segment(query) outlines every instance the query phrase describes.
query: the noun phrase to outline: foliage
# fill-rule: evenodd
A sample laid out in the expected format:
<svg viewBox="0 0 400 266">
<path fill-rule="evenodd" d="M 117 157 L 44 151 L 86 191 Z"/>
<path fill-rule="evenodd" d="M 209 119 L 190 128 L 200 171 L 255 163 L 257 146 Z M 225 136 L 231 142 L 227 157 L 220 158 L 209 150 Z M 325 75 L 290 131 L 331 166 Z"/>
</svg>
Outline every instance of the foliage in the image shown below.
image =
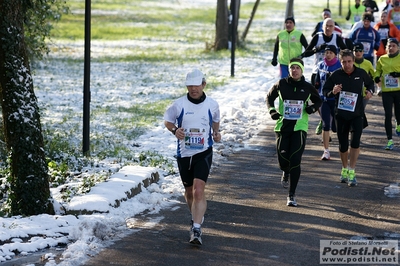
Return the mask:
<svg viewBox="0 0 400 266">
<path fill-rule="evenodd" d="M 168 174 L 175 174 L 175 168 L 174 170 L 173 164 L 171 160 L 166 158 L 155 151 L 148 151 L 144 152 L 141 152 L 135 160 L 140 166 L 149 167 L 155 167 L 160 168 L 168 172 Z"/>
<path fill-rule="evenodd" d="M 25 8 L 26 8 L 26 16 L 24 21 L 25 39 L 28 55 L 31 60 L 35 58 L 39 59 L 43 58 L 43 54 L 47 54 L 50 51 L 46 42 L 46 38 L 50 37 L 50 33 L 54 26 L 52 23 L 59 21 L 62 14 L 67 14 L 69 10 L 65 0 L 30 0 Z"/>
</svg>

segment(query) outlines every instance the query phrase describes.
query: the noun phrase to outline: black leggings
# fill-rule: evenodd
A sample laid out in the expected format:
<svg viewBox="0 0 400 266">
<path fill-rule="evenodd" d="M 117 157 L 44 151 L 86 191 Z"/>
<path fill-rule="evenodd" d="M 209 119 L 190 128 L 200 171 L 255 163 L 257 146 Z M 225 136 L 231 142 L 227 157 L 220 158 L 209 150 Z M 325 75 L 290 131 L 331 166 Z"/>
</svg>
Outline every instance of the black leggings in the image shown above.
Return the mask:
<svg viewBox="0 0 400 266">
<path fill-rule="evenodd" d="M 295 192 L 300 176 L 301 172 L 301 168 L 300 166 L 303 152 L 305 148 L 307 133 L 304 131 L 295 131 L 293 132 L 276 132 L 276 145 L 279 165 L 280 169 L 287 173 L 290 173 L 290 177 L 289 196 L 294 196 Z"/>
<path fill-rule="evenodd" d="M 391 92 L 383 92 L 382 95 L 382 101 L 384 109 L 385 115 L 385 122 L 384 122 L 386 134 L 388 139 L 392 139 L 392 134 L 393 130 L 392 127 L 393 105 L 394 107 L 394 111 L 397 124 L 400 124 L 400 91 L 395 91 Z"/>
<path fill-rule="evenodd" d="M 347 152 L 349 147 L 349 134 L 351 131 L 351 135 L 350 144 L 351 148 L 359 148 L 364 122 L 364 118 L 363 116 L 352 118 L 354 119 L 348 120 L 344 119 L 336 115 L 336 123 L 337 133 L 339 144 L 339 151 L 342 153 Z"/>
</svg>

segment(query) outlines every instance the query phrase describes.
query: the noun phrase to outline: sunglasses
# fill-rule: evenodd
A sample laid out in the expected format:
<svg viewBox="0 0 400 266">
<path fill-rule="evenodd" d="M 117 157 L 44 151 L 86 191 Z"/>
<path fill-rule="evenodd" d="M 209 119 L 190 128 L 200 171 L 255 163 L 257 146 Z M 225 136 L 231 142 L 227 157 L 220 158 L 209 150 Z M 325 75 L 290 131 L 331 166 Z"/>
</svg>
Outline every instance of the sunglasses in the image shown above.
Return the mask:
<svg viewBox="0 0 400 266">
<path fill-rule="evenodd" d="M 356 49 L 353 51 L 358 52 L 363 52 L 363 49 Z"/>
</svg>

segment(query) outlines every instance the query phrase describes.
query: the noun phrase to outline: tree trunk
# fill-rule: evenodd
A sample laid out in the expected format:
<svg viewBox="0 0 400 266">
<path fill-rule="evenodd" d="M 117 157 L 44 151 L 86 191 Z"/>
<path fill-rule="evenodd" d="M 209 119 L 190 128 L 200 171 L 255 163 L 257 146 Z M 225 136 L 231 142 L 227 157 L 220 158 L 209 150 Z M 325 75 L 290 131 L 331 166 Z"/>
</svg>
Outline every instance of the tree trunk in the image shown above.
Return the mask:
<svg viewBox="0 0 400 266">
<path fill-rule="evenodd" d="M 228 16 L 230 15 L 228 13 L 227 0 L 217 0 L 217 6 L 216 27 L 216 34 L 214 48 L 217 51 L 225 49 L 228 49 L 229 26 Z"/>
<path fill-rule="evenodd" d="M 9 153 L 9 174 L 8 181 L 10 186 L 8 204 L 10 215 L 34 215 L 44 213 L 54 214 L 54 210 L 50 198 L 48 170 L 45 158 L 43 138 L 41 130 L 39 111 L 33 88 L 33 83 L 25 46 L 23 24 L 26 10 L 30 1 L 20 0 L 0 0 L 0 93 L 6 145 Z"/>
<path fill-rule="evenodd" d="M 256 0 L 255 4 L 254 4 L 252 12 L 249 20 L 246 26 L 244 31 L 243 32 L 241 37 L 241 41 L 245 41 L 245 39 L 249 30 L 255 15 L 257 9 L 260 2 L 260 0 Z"/>
</svg>

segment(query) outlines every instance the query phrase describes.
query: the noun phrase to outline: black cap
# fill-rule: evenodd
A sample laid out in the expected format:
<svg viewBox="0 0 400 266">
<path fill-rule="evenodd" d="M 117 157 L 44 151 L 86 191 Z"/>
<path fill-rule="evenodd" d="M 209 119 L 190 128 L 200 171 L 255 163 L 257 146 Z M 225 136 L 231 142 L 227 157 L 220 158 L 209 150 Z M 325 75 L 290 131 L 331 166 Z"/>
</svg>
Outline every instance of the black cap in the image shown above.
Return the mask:
<svg viewBox="0 0 400 266">
<path fill-rule="evenodd" d="M 295 23 L 294 17 L 288 17 L 285 19 L 285 23 L 289 20 L 293 22 L 294 25 Z"/>
<path fill-rule="evenodd" d="M 356 50 L 364 50 L 364 47 L 362 43 L 358 43 L 354 44 L 353 50 L 355 51 Z"/>
<path fill-rule="evenodd" d="M 371 13 L 367 12 L 365 12 L 366 13 L 363 13 L 362 18 L 363 22 L 365 20 L 373 21 L 373 15 Z"/>
<path fill-rule="evenodd" d="M 331 51 L 337 55 L 337 47 L 334 45 L 327 45 L 325 49 L 325 51 Z"/>
<path fill-rule="evenodd" d="M 399 47 L 399 43 L 397 39 L 395 38 L 388 38 L 387 43 L 394 43 L 398 45 Z"/>
</svg>

